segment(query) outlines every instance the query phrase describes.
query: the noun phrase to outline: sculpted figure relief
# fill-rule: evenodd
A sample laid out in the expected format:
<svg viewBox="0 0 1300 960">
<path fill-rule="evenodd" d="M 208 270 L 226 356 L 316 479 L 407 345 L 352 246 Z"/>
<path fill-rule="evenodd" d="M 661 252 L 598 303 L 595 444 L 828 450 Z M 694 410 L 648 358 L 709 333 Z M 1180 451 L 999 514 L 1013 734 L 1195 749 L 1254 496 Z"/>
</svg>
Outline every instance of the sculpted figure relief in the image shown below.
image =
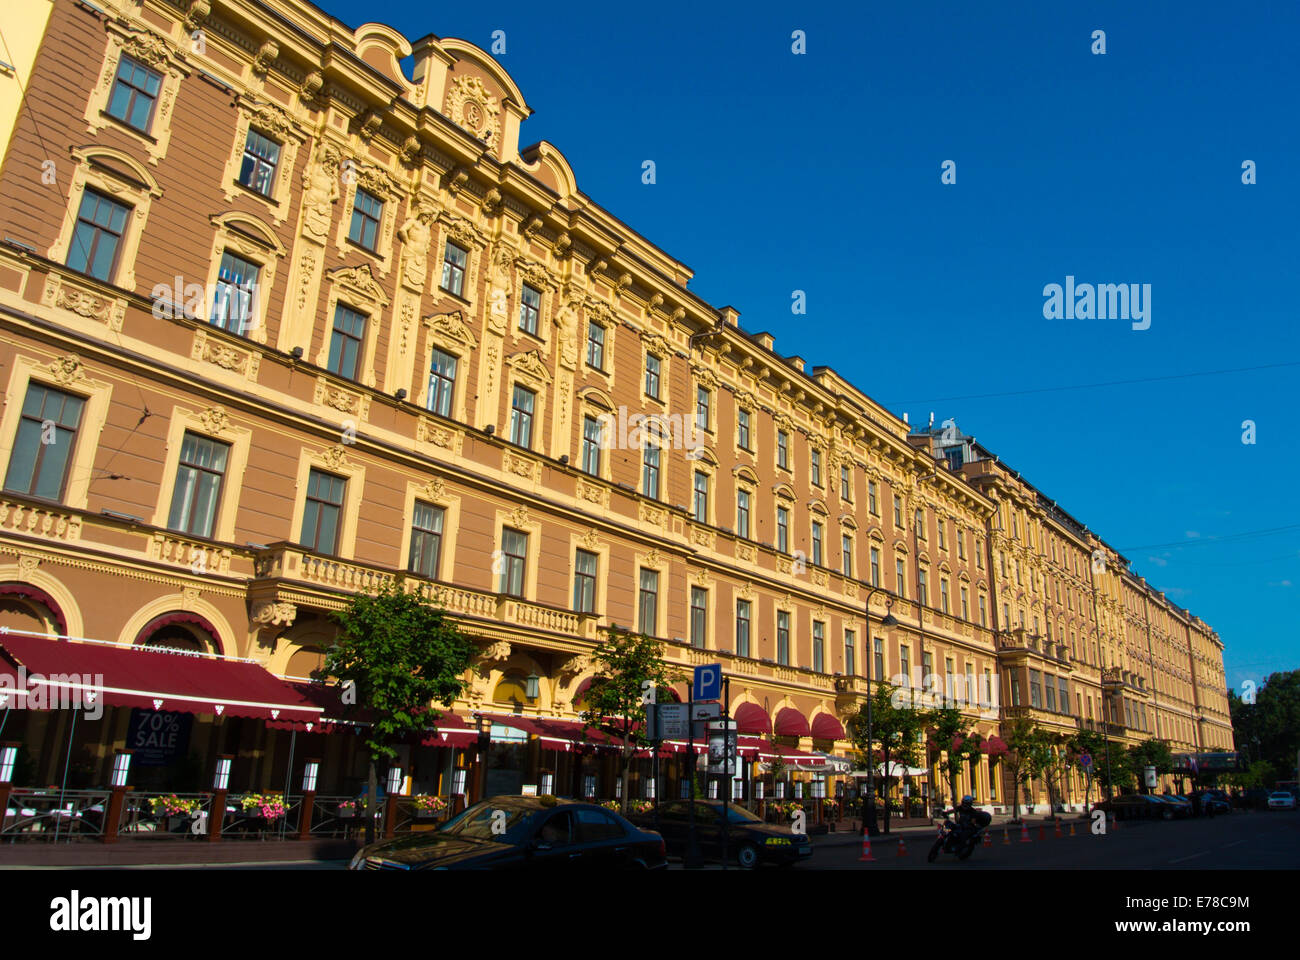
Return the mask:
<svg viewBox="0 0 1300 960">
<path fill-rule="evenodd" d="M 428 252 L 431 235 L 430 221 L 434 213 L 426 205 L 420 204 L 398 230 L 399 239 L 403 242 L 405 259 L 404 278 L 406 282 L 417 288 L 422 288 L 428 270 Z"/>
<path fill-rule="evenodd" d="M 331 206 L 338 199 L 340 192 L 334 170 L 338 160 L 324 147 L 318 149 L 305 175 L 305 189 L 303 201 L 304 219 L 304 230 L 309 237 L 322 243 L 326 243 L 331 217 Z"/>
<path fill-rule="evenodd" d="M 569 300 L 559 310 L 556 317 L 556 323 L 559 328 L 559 338 L 561 362 L 568 366 L 577 366 L 579 351 L 578 329 L 579 323 L 577 300 Z"/>
</svg>

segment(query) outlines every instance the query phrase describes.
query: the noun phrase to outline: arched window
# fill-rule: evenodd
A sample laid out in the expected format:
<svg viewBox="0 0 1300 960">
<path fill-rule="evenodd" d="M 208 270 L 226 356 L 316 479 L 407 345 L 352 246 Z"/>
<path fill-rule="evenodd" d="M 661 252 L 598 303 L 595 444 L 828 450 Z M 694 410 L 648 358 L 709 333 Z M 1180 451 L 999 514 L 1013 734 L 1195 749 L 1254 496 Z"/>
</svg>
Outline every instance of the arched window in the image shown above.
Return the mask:
<svg viewBox="0 0 1300 960">
<path fill-rule="evenodd" d="M 502 677 L 495 689 L 493 695 L 494 702 L 501 703 L 517 704 L 521 705 L 530 702 L 527 693 L 527 681 L 522 673 L 512 672 Z"/>
</svg>

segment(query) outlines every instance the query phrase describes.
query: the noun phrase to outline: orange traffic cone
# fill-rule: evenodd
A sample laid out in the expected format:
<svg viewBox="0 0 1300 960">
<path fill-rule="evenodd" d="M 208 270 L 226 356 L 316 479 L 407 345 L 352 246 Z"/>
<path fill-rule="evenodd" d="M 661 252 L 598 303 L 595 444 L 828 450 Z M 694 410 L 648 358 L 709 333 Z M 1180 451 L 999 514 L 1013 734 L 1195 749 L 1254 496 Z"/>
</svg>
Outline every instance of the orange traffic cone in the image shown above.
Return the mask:
<svg viewBox="0 0 1300 960">
<path fill-rule="evenodd" d="M 863 843 L 862 852 L 859 858 L 859 862 L 875 862 L 874 856 L 872 855 L 869 836 L 868 832 L 864 830 L 863 835 Z"/>
<path fill-rule="evenodd" d="M 1071 837 L 1076 836 L 1076 826 L 1074 822 L 1071 821 L 1069 834 Z"/>
<path fill-rule="evenodd" d="M 1119 830 L 1119 822 L 1117 814 L 1113 812 L 1110 814 L 1111 820 L 1110 826 L 1112 830 Z"/>
<path fill-rule="evenodd" d="M 985 832 L 984 835 L 983 846 L 986 847 L 992 846 L 991 836 L 989 832 Z"/>
<path fill-rule="evenodd" d="M 1004 824 L 1003 837 L 1003 841 L 1002 841 L 1004 845 L 1010 843 L 1008 829 Z"/>
<path fill-rule="evenodd" d="M 907 849 L 904 840 L 901 836 L 898 841 L 897 853 L 897 857 L 902 858 L 907 856 Z"/>
<path fill-rule="evenodd" d="M 1063 833 L 1061 829 L 1061 826 L 1059 818 L 1055 818 L 1054 837 L 1059 838 L 1063 837 Z"/>
<path fill-rule="evenodd" d="M 1026 822 L 1022 820 L 1022 830 L 1020 842 L 1023 843 L 1032 842 L 1028 831 Z"/>
</svg>

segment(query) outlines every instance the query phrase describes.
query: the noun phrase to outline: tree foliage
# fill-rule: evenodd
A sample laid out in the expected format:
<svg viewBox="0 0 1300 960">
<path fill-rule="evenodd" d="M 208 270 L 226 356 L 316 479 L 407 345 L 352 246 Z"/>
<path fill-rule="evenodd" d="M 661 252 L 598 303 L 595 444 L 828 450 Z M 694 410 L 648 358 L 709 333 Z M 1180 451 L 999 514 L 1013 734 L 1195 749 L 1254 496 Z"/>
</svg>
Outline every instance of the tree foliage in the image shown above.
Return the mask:
<svg viewBox="0 0 1300 960">
<path fill-rule="evenodd" d="M 1297 752 L 1300 748 L 1300 670 L 1273 673 L 1246 699 L 1229 690 L 1229 705 L 1237 748 L 1251 764 L 1262 761 L 1271 764 L 1272 772 L 1270 782 L 1280 779 L 1296 779 Z"/>
<path fill-rule="evenodd" d="M 847 719 L 846 731 L 857 749 L 863 753 L 867 765 L 874 765 L 878 759 L 875 745 L 879 746 L 878 756 L 888 774 L 891 762 L 907 767 L 915 767 L 920 761 L 920 745 L 932 712 L 913 706 L 908 696 L 895 696 L 896 688 L 884 681 L 876 685 L 871 701 L 872 723 L 872 735 L 869 742 L 867 735 L 867 704 L 861 704 L 858 712 Z M 887 831 L 889 820 L 889 807 L 886 806 L 885 823 Z"/>
<path fill-rule="evenodd" d="M 620 751 L 623 813 L 627 813 L 631 762 L 638 747 L 648 744 L 646 733 L 646 709 L 643 703 L 643 687 L 647 682 L 664 689 L 682 677 L 663 660 L 663 644 L 648 636 L 607 627 L 604 637 L 590 655 L 597 669 L 587 692 L 586 706 L 581 715 L 584 726 L 605 732 L 623 743 Z"/>
<path fill-rule="evenodd" d="M 981 735 L 970 730 L 970 721 L 955 707 L 944 705 L 931 711 L 929 721 L 931 725 L 929 733 L 937 749 L 943 751 L 938 765 L 947 782 L 953 807 L 957 807 L 957 777 L 963 766 L 980 755 Z"/>
<path fill-rule="evenodd" d="M 435 701 L 449 707 L 460 694 L 477 648 L 442 611 L 405 590 L 400 580 L 387 583 L 376 596 L 361 595 L 332 617 L 341 629 L 336 641 L 327 654 L 324 670 L 344 684 L 344 701 L 351 711 L 364 710 L 373 720 L 364 741 L 373 760 L 397 756 L 393 745 L 436 721 L 438 712 L 430 707 Z"/>
</svg>

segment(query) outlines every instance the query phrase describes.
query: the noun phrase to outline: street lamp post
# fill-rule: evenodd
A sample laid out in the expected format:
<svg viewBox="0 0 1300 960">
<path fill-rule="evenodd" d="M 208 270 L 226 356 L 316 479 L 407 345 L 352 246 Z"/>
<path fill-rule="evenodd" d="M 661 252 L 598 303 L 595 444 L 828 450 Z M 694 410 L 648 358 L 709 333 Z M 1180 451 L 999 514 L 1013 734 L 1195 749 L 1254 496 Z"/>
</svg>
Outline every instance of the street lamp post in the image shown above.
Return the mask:
<svg viewBox="0 0 1300 960">
<path fill-rule="evenodd" d="M 873 709 L 874 693 L 872 681 L 872 667 L 874 660 L 874 643 L 870 625 L 871 621 L 870 602 L 875 594 L 888 591 L 881 587 L 875 587 L 869 592 L 864 605 L 866 632 L 864 656 L 867 685 L 867 787 L 866 796 L 863 800 L 863 820 L 865 833 L 869 836 L 878 836 L 875 807 L 874 778 L 875 763 L 873 753 Z M 879 624 L 883 627 L 893 627 L 897 622 L 890 611 L 893 603 L 893 597 L 890 593 L 886 602 L 886 614 Z"/>
</svg>

